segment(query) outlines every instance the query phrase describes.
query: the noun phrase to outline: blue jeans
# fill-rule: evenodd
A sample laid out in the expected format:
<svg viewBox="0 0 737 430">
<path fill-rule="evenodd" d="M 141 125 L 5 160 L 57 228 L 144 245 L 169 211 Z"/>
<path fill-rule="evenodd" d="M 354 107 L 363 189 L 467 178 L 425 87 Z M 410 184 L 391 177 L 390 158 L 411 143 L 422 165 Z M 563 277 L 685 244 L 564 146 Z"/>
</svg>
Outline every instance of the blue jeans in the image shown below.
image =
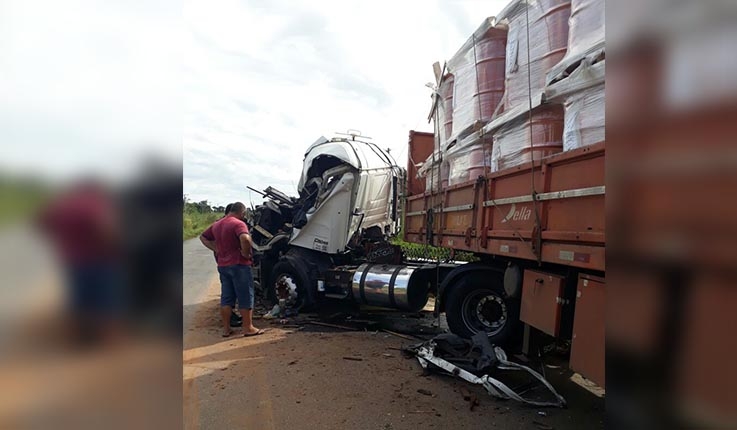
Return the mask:
<svg viewBox="0 0 737 430">
<path fill-rule="evenodd" d="M 254 288 L 251 267 L 244 265 L 234 265 L 232 266 L 218 267 L 221 284 L 221 306 L 227 306 L 234 307 L 237 299 L 239 309 L 244 310 L 252 309 L 254 302 Z"/>
<path fill-rule="evenodd" d="M 116 266 L 108 264 L 85 264 L 68 268 L 67 279 L 69 290 L 68 301 L 72 311 L 78 314 L 97 317 L 110 316 L 119 317 L 125 309 L 125 290 L 122 279 L 123 275 Z"/>
</svg>

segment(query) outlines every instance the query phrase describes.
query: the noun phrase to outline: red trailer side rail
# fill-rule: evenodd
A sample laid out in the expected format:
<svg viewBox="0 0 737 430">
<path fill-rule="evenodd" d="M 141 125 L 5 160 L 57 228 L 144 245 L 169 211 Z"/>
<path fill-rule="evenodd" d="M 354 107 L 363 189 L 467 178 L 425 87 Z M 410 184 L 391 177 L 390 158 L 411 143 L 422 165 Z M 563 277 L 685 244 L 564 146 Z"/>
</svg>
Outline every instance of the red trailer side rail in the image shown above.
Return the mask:
<svg viewBox="0 0 737 430">
<path fill-rule="evenodd" d="M 601 143 L 562 153 L 490 174 L 477 180 L 407 197 L 406 209 L 405 241 L 430 244 L 458 250 L 552 263 L 604 272 L 605 266 L 605 143 Z"/>
</svg>

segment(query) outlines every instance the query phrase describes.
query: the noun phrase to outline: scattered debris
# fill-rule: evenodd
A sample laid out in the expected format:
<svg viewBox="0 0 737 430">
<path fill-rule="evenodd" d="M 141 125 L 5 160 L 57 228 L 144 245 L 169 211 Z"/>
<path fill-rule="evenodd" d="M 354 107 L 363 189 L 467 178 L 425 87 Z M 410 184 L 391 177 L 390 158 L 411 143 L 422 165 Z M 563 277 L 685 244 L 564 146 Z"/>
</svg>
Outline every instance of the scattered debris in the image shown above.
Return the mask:
<svg viewBox="0 0 737 430">
<path fill-rule="evenodd" d="M 469 403 L 469 410 L 472 411 L 473 411 L 475 407 L 480 405 L 479 399 L 475 396 L 473 396 Z"/>
<path fill-rule="evenodd" d="M 290 362 L 289 361 L 288 365 L 293 365 L 297 363 L 298 361 L 299 360 L 295 360 Z"/>
<path fill-rule="evenodd" d="M 317 321 L 307 321 L 306 324 L 323 326 L 328 327 L 340 329 L 350 331 L 356 331 L 356 329 L 352 327 L 343 326 L 334 324 L 325 323 Z"/>
<path fill-rule="evenodd" d="M 473 411 L 475 407 L 480 405 L 480 403 L 476 395 L 473 394 L 469 391 L 463 387 L 462 386 L 459 390 L 462 396 L 465 401 L 469 402 L 469 408 L 472 412 Z"/>
<path fill-rule="evenodd" d="M 420 338 L 413 336 L 403 334 L 384 329 L 381 330 L 381 331 L 401 338 L 414 341 L 420 339 Z"/>
<path fill-rule="evenodd" d="M 417 389 L 417 392 L 424 395 L 431 396 L 434 394 L 431 391 L 423 389 Z"/>
<path fill-rule="evenodd" d="M 275 318 L 279 316 L 281 312 L 281 310 L 278 304 L 275 304 L 271 311 L 270 311 L 264 315 L 263 316 L 264 319 L 271 319 Z"/>
<path fill-rule="evenodd" d="M 417 358 L 423 369 L 428 370 L 437 368 L 474 384 L 481 385 L 493 396 L 505 399 L 511 399 L 537 406 L 547 406 L 564 407 L 566 403 L 564 399 L 543 376 L 526 366 L 509 361 L 503 349 L 490 344 L 487 335 L 482 332 L 472 337 L 470 341 L 451 334 L 440 335 L 431 340 L 420 343 L 407 348 Z M 525 371 L 544 386 L 555 398 L 551 401 L 543 401 L 525 398 L 502 382 L 488 375 L 488 371 Z"/>
<path fill-rule="evenodd" d="M 467 401 L 471 400 L 471 394 L 468 390 L 463 387 L 461 387 L 460 390 L 459 390 L 464 400 Z"/>
<path fill-rule="evenodd" d="M 345 356 L 342 358 L 346 360 L 357 361 L 363 361 L 363 358 L 359 357 L 349 356 Z"/>
<path fill-rule="evenodd" d="M 420 410 L 416 411 L 412 411 L 406 412 L 409 414 L 428 414 L 435 413 L 435 411 L 423 411 Z"/>
<path fill-rule="evenodd" d="M 545 416 L 544 417 L 548 415 L 547 412 L 543 411 L 537 411 L 537 415 L 541 416 Z"/>
<path fill-rule="evenodd" d="M 387 357 L 393 357 L 393 355 L 389 353 L 382 353 L 382 356 Z"/>
<path fill-rule="evenodd" d="M 544 423 L 537 421 L 532 421 L 532 423 L 540 429 L 543 430 L 554 430 L 554 427 Z"/>
</svg>

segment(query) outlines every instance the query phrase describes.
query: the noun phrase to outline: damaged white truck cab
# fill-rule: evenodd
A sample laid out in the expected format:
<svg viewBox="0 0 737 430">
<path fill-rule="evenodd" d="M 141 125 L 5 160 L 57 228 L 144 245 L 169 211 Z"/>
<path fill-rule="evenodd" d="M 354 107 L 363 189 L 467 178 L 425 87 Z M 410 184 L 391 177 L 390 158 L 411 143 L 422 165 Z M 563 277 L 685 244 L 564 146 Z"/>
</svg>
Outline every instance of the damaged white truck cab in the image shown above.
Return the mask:
<svg viewBox="0 0 737 430">
<path fill-rule="evenodd" d="M 360 135 L 351 134 L 329 139 L 321 137 L 307 149 L 298 186 L 299 197 L 290 197 L 270 187 L 260 193 L 267 199 L 252 211 L 249 217 L 255 251 L 255 276 L 268 298 L 294 310 L 311 307 L 326 298 L 347 300 L 352 302 L 417 311 L 426 304 L 430 288 L 422 269 L 404 264 L 401 248 L 387 241 L 400 231 L 402 190 L 405 182 L 405 169 L 398 166 L 389 153 Z"/>
<path fill-rule="evenodd" d="M 377 228 L 387 235 L 394 236 L 399 230 L 398 207 L 399 187 L 403 172 L 390 157 L 375 144 L 352 138 L 334 138 L 330 140 L 322 137 L 310 146 L 306 152 L 298 188 L 300 196 L 306 196 L 306 210 L 300 212 L 289 241 L 289 245 L 335 254 L 345 252 L 351 238 L 362 229 Z"/>
</svg>

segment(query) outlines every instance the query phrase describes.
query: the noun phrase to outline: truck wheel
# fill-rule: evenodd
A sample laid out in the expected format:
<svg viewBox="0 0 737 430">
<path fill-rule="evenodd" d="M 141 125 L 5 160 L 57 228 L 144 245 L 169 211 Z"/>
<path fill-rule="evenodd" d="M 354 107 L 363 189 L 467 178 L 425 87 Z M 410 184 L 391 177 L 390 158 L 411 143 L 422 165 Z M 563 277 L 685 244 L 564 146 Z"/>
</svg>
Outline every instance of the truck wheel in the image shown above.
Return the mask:
<svg viewBox="0 0 737 430">
<path fill-rule="evenodd" d="M 287 306 L 298 311 L 307 310 L 310 303 L 307 287 L 309 285 L 307 276 L 300 270 L 294 268 L 290 262 L 286 261 L 279 261 L 273 266 L 270 289 L 276 298 L 278 303 L 279 297 L 278 292 L 280 288 L 286 288 L 288 296 L 287 301 Z"/>
<path fill-rule="evenodd" d="M 501 280 L 476 277 L 465 277 L 450 287 L 447 295 L 446 314 L 448 325 L 452 333 L 468 338 L 481 331 L 488 333 L 491 344 L 502 345 L 508 340 L 519 318 L 519 305 L 506 296 Z"/>
</svg>

